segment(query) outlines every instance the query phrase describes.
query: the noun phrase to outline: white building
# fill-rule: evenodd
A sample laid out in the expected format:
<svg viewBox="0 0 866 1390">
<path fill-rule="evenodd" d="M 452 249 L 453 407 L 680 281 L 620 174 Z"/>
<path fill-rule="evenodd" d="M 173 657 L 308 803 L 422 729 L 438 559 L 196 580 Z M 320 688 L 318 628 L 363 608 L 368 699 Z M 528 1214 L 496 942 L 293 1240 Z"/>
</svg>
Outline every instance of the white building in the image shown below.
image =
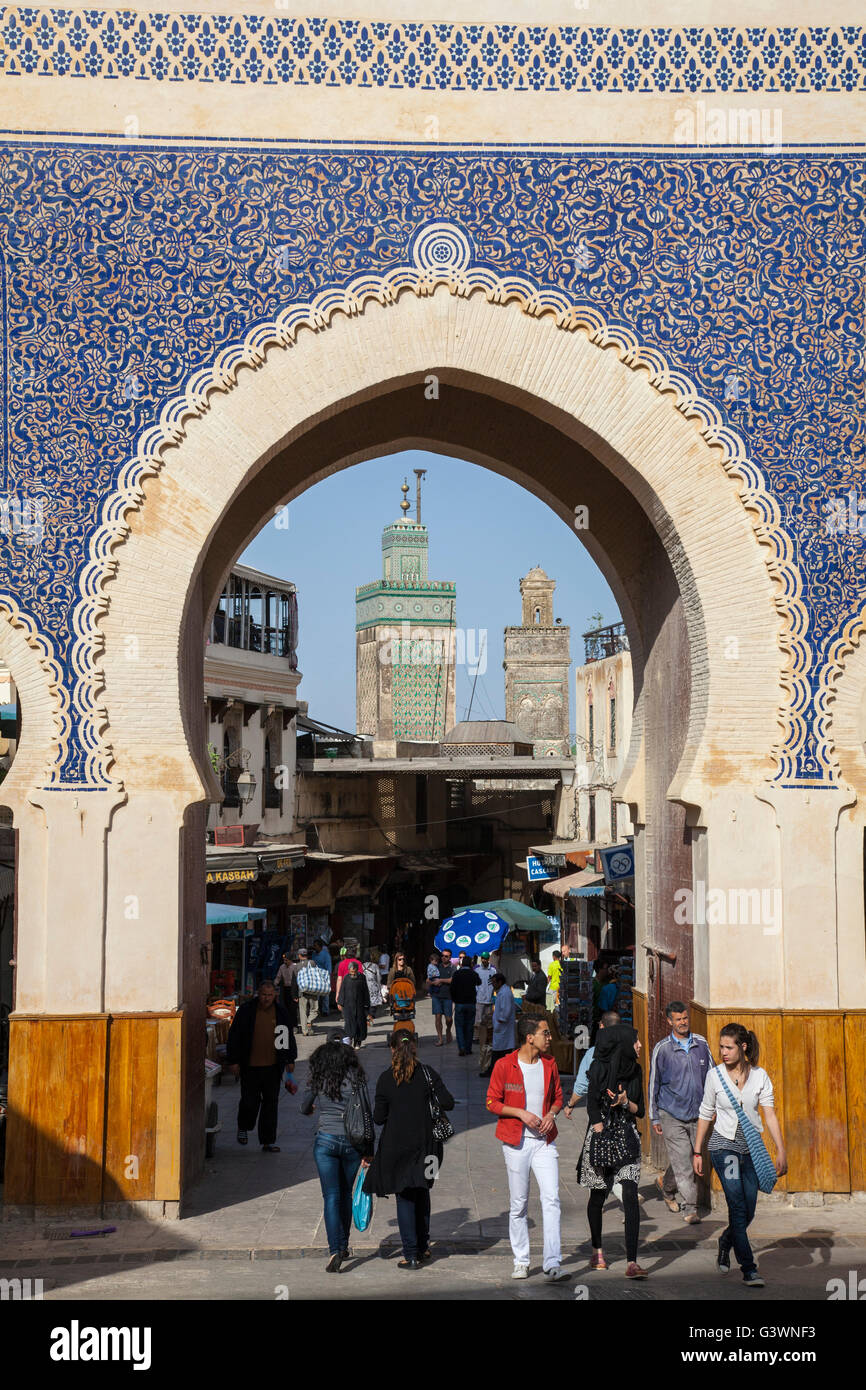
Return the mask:
<svg viewBox="0 0 866 1390">
<path fill-rule="evenodd" d="M 633 682 L 631 658 L 623 624 L 617 624 L 584 634 L 585 664 L 576 669 L 576 771 L 578 834 L 580 839 L 594 845 L 617 844 L 634 833 L 627 806 L 615 800 L 614 790 L 623 770 L 630 743 L 633 705 Z"/>
</svg>

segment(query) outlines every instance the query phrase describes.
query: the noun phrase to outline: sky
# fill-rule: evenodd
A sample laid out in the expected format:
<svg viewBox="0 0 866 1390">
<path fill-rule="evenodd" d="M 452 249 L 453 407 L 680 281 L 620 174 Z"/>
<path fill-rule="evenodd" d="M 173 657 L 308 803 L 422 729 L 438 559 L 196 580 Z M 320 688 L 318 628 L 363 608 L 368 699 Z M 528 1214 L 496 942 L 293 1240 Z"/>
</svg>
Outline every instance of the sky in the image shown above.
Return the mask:
<svg viewBox="0 0 866 1390">
<path fill-rule="evenodd" d="M 465 631 L 464 649 L 469 659 L 457 669 L 457 719 L 467 718 L 476 666 L 479 670 L 471 713 L 473 719 L 504 718 L 503 628 L 521 623 L 520 578 L 538 564 L 555 580 L 554 615 L 571 627 L 570 711 L 574 730 L 574 665 L 583 661 L 581 634 L 591 626 L 590 617 L 600 611 L 604 624 L 621 620 L 615 600 L 604 578 L 573 532 L 546 504 L 515 483 L 479 465 L 419 450 L 408 450 L 352 466 L 320 482 L 289 505 L 287 528 L 269 520 L 241 557 L 242 563 L 295 583 L 298 590 L 300 699 L 308 701 L 310 717 L 349 731 L 355 731 L 355 588 L 382 577 L 381 532 L 399 517 L 404 476 L 410 485 L 411 518 L 415 513 L 415 467 L 429 470 L 422 484 L 422 520 L 429 532 L 429 579 L 456 581 L 456 626 Z"/>
</svg>

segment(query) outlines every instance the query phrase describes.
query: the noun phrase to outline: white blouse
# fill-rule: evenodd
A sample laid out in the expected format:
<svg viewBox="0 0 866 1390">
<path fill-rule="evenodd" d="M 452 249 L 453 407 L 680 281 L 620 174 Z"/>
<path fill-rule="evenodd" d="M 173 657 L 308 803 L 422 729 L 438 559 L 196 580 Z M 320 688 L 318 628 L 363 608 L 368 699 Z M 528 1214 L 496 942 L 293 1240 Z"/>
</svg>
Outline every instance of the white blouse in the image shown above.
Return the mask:
<svg viewBox="0 0 866 1390">
<path fill-rule="evenodd" d="M 699 1118 L 709 1121 L 715 1116 L 715 1132 L 731 1140 L 735 1137 L 740 1113 L 728 1097 L 719 1075 L 720 1069 L 733 1096 L 759 1132 L 763 1132 L 763 1125 L 758 1109 L 758 1105 L 774 1109 L 774 1093 L 772 1083 L 767 1073 L 760 1067 L 751 1067 L 743 1088 L 739 1091 L 723 1066 L 711 1068 L 707 1075 L 703 1097 L 699 1111 Z"/>
</svg>

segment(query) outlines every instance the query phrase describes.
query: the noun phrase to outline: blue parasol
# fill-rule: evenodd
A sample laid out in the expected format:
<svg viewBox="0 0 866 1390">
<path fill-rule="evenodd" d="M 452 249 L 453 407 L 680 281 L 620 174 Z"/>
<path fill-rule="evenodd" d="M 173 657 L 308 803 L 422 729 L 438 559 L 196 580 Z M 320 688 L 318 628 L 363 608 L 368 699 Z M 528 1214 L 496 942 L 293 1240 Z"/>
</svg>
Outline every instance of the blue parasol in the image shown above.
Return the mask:
<svg viewBox="0 0 866 1390">
<path fill-rule="evenodd" d="M 438 950 L 449 949 L 456 953 L 462 950 L 471 955 L 497 950 L 510 929 L 510 924 L 500 915 L 492 911 L 472 909 L 464 909 L 443 922 L 435 937 L 434 944 Z"/>
</svg>

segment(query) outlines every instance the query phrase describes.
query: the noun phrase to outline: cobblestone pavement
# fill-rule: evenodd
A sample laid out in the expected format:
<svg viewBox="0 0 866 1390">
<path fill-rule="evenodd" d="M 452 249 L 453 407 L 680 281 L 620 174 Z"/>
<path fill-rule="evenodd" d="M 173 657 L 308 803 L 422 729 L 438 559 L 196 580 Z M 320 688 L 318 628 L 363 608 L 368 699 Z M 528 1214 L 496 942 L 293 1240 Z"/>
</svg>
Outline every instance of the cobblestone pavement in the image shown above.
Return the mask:
<svg viewBox="0 0 866 1390">
<path fill-rule="evenodd" d="M 238 1086 L 229 1076 L 215 1089 L 222 1125 L 214 1155 L 189 1197 L 182 1221 L 126 1220 L 104 1238 L 69 1239 L 76 1220 L 0 1224 L 0 1277 L 43 1278 L 46 1299 L 321 1299 L 459 1298 L 654 1301 L 688 1299 L 735 1301 L 828 1300 L 828 1281 L 866 1275 L 866 1203 L 841 1203 L 805 1209 L 762 1198 L 750 1233 L 767 1286 L 763 1291 L 745 1289 L 735 1268 L 725 1277 L 715 1270 L 715 1244 L 723 1223 L 719 1210 L 690 1228 L 655 1195 L 655 1170 L 644 1167 L 640 1260 L 651 1276 L 640 1285 L 625 1282 L 622 1209 L 613 1198 L 606 1205 L 604 1243 L 611 1269 L 605 1273 L 590 1273 L 585 1191 L 576 1185 L 575 1166 L 585 1128 L 585 1114 L 561 1122 L 559 1142 L 564 1267 L 572 1277 L 560 1286 L 548 1286 L 541 1274 L 541 1213 L 534 1184 L 530 1204 L 533 1274 L 527 1282 L 513 1282 L 507 1231 L 508 1190 L 501 1150 L 485 1105 L 486 1083 L 477 1076 L 478 1054 L 458 1058 L 456 1044 L 436 1048 L 428 1004 L 420 1005 L 417 1022 L 423 1060 L 440 1071 L 457 1102 L 451 1117 L 456 1131 L 433 1191 L 433 1263 L 417 1273 L 398 1271 L 397 1223 L 393 1200 L 378 1200 L 370 1229 L 356 1239 L 353 1258 L 338 1276 L 328 1275 L 320 1190 L 312 1156 L 315 1121 L 300 1114 L 299 1099 L 281 1093 L 278 1155 L 263 1154 L 253 1134 L 246 1149 L 235 1143 Z M 387 1021 L 376 1022 L 360 1058 L 372 1082 L 387 1063 Z M 303 1084 L 307 1057 L 328 1030 L 340 1027 L 333 1017 L 313 1039 L 300 1038 L 296 1079 Z"/>
</svg>

